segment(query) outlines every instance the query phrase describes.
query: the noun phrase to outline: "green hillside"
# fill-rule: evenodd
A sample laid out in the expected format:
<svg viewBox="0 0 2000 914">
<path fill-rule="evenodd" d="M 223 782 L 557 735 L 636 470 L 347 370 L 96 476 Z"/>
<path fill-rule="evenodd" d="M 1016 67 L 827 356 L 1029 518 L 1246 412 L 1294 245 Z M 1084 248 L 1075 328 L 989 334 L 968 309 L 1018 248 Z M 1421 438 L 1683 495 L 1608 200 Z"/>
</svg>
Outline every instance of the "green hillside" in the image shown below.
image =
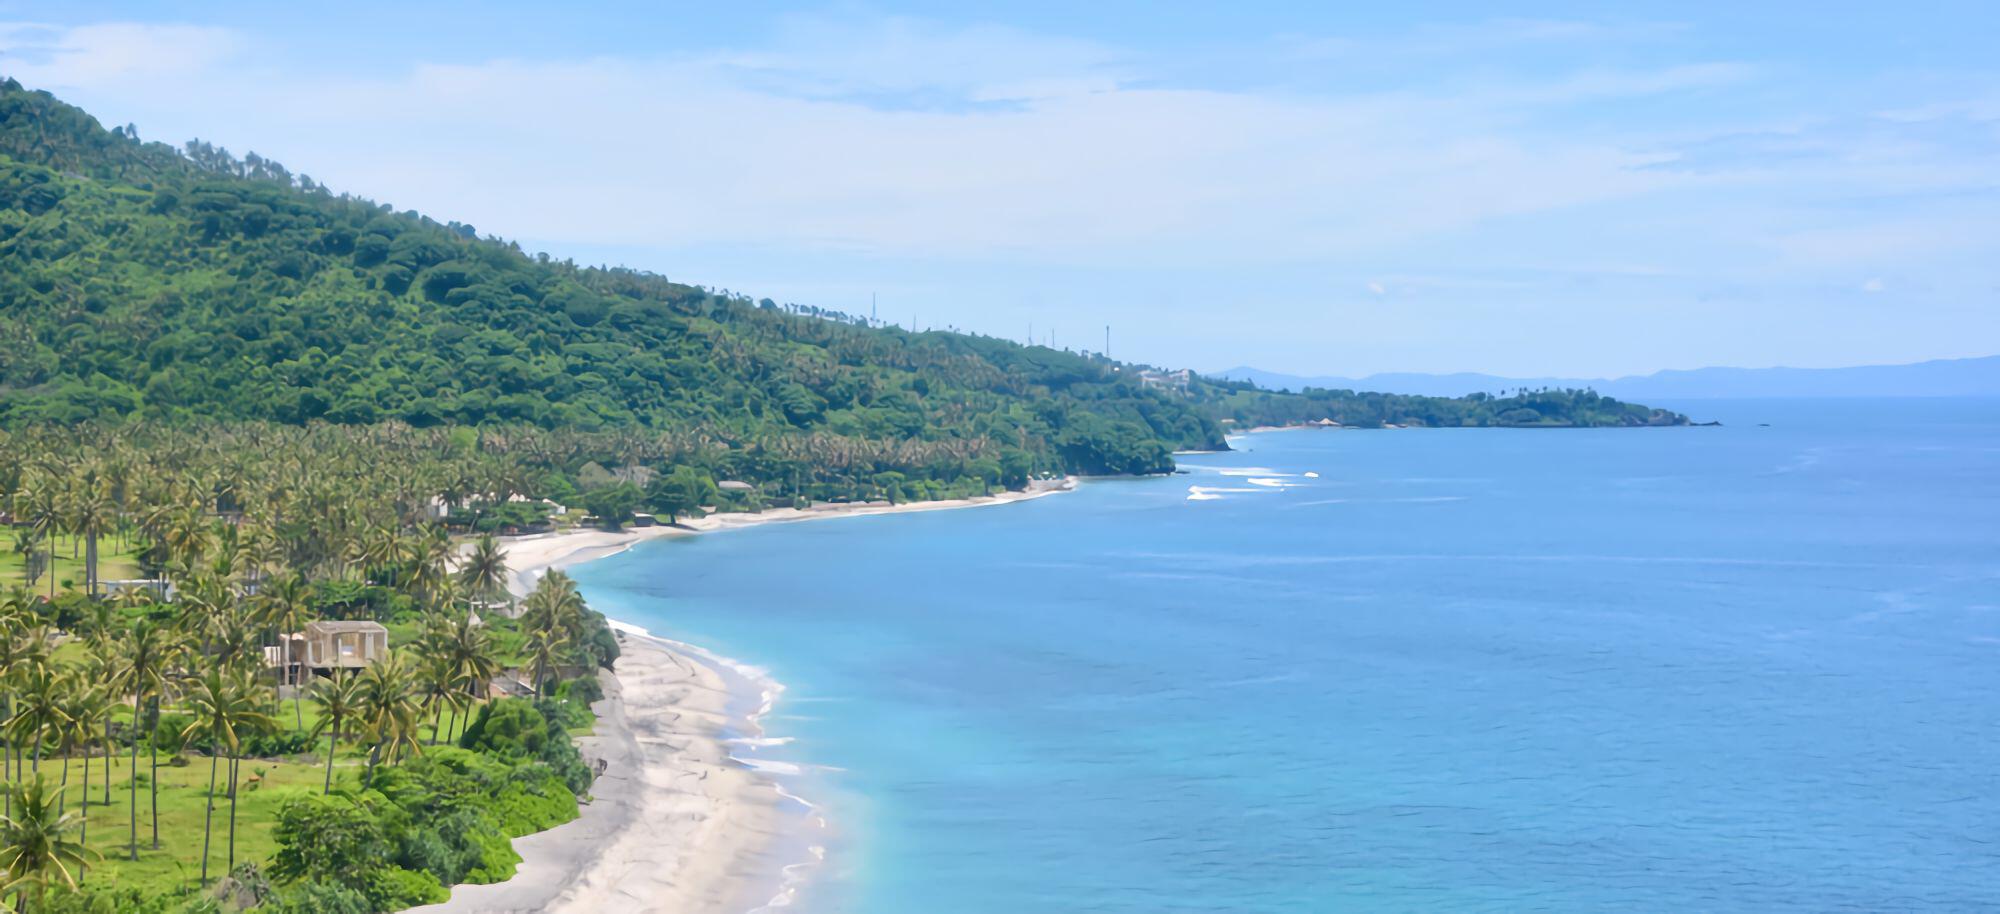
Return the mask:
<svg viewBox="0 0 2000 914">
<path fill-rule="evenodd" d="M 82 111 L 10 80 L 0 86 L 0 421 L 11 424 L 137 417 L 174 422 L 217 419 L 299 423 L 526 426 L 581 431 L 628 430 L 689 435 L 735 448 L 789 441 L 905 442 L 917 448 L 916 462 L 983 460 L 1008 468 L 1009 483 L 1032 471 L 1147 473 L 1171 467 L 1171 449 L 1221 447 L 1222 419 L 1255 424 L 1333 417 L 1348 424 L 1557 425 L 1646 424 L 1679 418 L 1598 398 L 1538 404 L 1403 397 L 1277 394 L 1196 379 L 1184 386 L 1142 384 L 1136 370 L 1101 358 L 963 334 L 870 327 L 853 318 L 725 295 L 632 270 L 583 268 L 447 223 L 332 191 L 271 161 L 190 142 L 183 151 L 102 126 Z"/>
</svg>

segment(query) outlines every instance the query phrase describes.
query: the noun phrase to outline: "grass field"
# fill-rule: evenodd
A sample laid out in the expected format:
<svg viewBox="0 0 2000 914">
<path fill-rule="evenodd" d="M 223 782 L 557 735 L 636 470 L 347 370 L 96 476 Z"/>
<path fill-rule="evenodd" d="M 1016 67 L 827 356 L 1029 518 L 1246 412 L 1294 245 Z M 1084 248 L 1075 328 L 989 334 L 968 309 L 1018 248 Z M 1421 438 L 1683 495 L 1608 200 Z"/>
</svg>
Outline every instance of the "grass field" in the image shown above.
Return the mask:
<svg viewBox="0 0 2000 914">
<path fill-rule="evenodd" d="M 128 859 L 130 829 L 130 756 L 113 760 L 112 804 L 103 806 L 102 782 L 95 771 L 91 788 L 87 845 L 104 856 L 101 862 L 91 867 L 84 883 L 93 888 L 134 887 L 150 893 L 169 893 L 195 884 L 200 874 L 204 817 L 208 799 L 209 759 L 192 755 L 185 768 L 162 765 L 159 771 L 160 849 L 151 848 L 151 800 L 145 777 L 148 772 L 148 758 L 142 753 L 139 760 L 139 854 L 136 862 Z M 279 808 L 288 797 L 320 791 L 326 769 L 315 760 L 278 760 L 250 759 L 242 761 L 237 818 L 237 861 L 267 862 L 277 848 L 272 836 Z M 216 810 L 210 860 L 211 879 L 225 874 L 228 831 L 227 759 L 217 766 Z M 337 762 L 336 777 L 351 780 L 364 761 L 359 757 L 343 757 Z M 68 798 L 73 802 L 80 796 L 81 770 L 72 770 Z M 50 762 L 44 760 L 44 774 L 50 773 Z"/>
<path fill-rule="evenodd" d="M 168 894 L 196 886 L 201 871 L 203 824 L 209 793 L 209 757 L 190 751 L 184 767 L 171 766 L 167 755 L 160 756 L 159 785 L 160 849 L 151 847 L 151 799 L 148 787 L 149 759 L 143 746 L 138 757 L 139 852 L 137 861 L 129 860 L 131 759 L 129 751 L 112 757 L 110 804 L 105 804 L 102 754 L 92 757 L 86 845 L 104 856 L 88 870 L 84 885 L 95 889 L 136 888 L 149 894 Z M 288 797 L 320 793 L 325 777 L 323 737 L 312 752 L 286 758 L 246 758 L 239 763 L 236 860 L 267 864 L 278 847 L 272 836 L 279 809 Z M 210 861 L 211 881 L 227 874 L 228 762 L 225 758 L 217 765 L 216 806 Z M 353 786 L 366 761 L 366 748 L 347 737 L 335 762 L 334 784 Z M 70 759 L 66 798 L 73 811 L 82 794 L 82 757 Z M 63 777 L 63 760 L 43 758 L 40 772 L 53 782 Z M 285 730 L 293 729 L 296 717 L 288 699 L 273 714 Z M 308 701 L 298 710 L 308 728 L 314 726 L 318 715 Z M 421 736 L 428 746 L 431 733 L 426 725 Z"/>
<path fill-rule="evenodd" d="M 67 536 L 58 536 L 53 539 L 55 589 L 57 593 L 82 589 L 86 576 L 81 539 Z M 138 547 L 117 537 L 106 537 L 99 540 L 98 576 L 100 581 L 139 578 Z M 24 573 L 26 557 L 15 549 L 11 538 L 0 543 L 0 589 L 28 583 Z M 34 583 L 35 592 L 47 595 L 50 585 L 49 573 L 45 571 Z"/>
</svg>

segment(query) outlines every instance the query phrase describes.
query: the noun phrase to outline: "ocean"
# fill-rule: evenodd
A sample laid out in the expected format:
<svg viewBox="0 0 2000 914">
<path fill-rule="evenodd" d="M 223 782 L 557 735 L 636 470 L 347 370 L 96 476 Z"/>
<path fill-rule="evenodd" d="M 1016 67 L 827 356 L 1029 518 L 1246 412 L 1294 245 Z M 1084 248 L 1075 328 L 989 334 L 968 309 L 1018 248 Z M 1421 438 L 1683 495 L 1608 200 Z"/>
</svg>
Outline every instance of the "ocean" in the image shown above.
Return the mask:
<svg viewBox="0 0 2000 914">
<path fill-rule="evenodd" d="M 573 571 L 593 607 L 763 669 L 784 687 L 758 741 L 742 748 L 825 818 L 825 860 L 791 910 L 810 912 L 1779 911 L 2000 909 L 2000 400 L 1839 400 L 1670 403 L 1719 429 L 1282 431 L 1242 436 L 1231 453 L 1184 455 L 1180 476 L 1087 482 L 1076 492 L 1008 506 L 776 525 L 650 543 Z"/>
</svg>

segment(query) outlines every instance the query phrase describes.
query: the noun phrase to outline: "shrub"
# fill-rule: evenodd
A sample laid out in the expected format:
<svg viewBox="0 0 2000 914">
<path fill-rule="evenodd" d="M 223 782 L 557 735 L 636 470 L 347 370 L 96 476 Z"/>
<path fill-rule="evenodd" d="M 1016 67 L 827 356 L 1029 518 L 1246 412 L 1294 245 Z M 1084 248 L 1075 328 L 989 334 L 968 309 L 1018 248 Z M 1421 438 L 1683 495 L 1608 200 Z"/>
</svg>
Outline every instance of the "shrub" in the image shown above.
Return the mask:
<svg viewBox="0 0 2000 914">
<path fill-rule="evenodd" d="M 272 872 L 286 879 L 345 881 L 388 860 L 392 846 L 375 814 L 349 798 L 306 795 L 287 800 L 281 807 L 273 835 L 280 847 L 273 859 Z"/>
<path fill-rule="evenodd" d="M 371 914 L 372 910 L 368 897 L 355 889 L 326 881 L 308 881 L 297 885 L 282 893 L 262 910 L 277 914 Z"/>
<path fill-rule="evenodd" d="M 376 911 L 391 911 L 449 900 L 449 891 L 431 873 L 392 867 L 383 867 L 368 871 L 362 878 L 362 892 Z"/>
<path fill-rule="evenodd" d="M 285 730 L 276 732 L 259 734 L 244 741 L 242 755 L 254 757 L 273 757 L 295 755 L 316 749 L 316 739 L 308 732 L 293 730 Z"/>
<path fill-rule="evenodd" d="M 179 754 L 186 745 L 180 735 L 193 720 L 192 716 L 181 713 L 161 713 L 158 718 L 152 734 L 152 741 L 161 751 L 172 754 Z"/>
<path fill-rule="evenodd" d="M 558 694 L 564 694 L 569 700 L 579 702 L 587 706 L 601 700 L 604 695 L 601 683 L 596 676 L 586 675 L 566 682 Z"/>
<path fill-rule="evenodd" d="M 461 738 L 460 745 L 467 749 L 492 753 L 510 758 L 538 758 L 550 739 L 548 723 L 542 712 L 526 701 L 513 698 L 502 698 L 482 706 L 477 717 Z"/>
</svg>

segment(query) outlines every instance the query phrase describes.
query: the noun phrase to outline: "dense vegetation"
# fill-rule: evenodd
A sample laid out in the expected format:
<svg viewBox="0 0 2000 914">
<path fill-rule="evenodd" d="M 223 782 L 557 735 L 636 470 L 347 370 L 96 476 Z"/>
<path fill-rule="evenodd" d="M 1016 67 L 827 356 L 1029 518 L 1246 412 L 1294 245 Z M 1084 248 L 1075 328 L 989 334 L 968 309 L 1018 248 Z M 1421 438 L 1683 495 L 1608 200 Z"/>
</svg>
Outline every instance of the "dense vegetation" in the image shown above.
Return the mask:
<svg viewBox="0 0 2000 914">
<path fill-rule="evenodd" d="M 1628 424 L 1627 408 L 1569 410 L 1557 403 L 1264 393 L 1196 378 L 1180 386 L 1144 383 L 1135 368 L 1093 356 L 957 333 L 912 333 L 833 313 L 709 291 L 631 270 L 581 268 L 451 224 L 337 193 L 254 154 L 240 158 L 197 141 L 182 150 L 138 140 L 135 129 L 105 130 L 84 112 L 7 80 L 0 91 L 0 423 L 123 418 L 255 420 L 284 423 L 528 426 L 583 432 L 615 430 L 656 435 L 662 452 L 707 447 L 748 451 L 727 472 L 782 483 L 787 496 L 819 482 L 882 494 L 871 477 L 888 472 L 950 490 L 1021 483 L 1034 473 L 1152 473 L 1170 468 L 1172 449 L 1221 447 L 1220 417 L 1256 423 L 1327 418 L 1451 424 Z"/>
<path fill-rule="evenodd" d="M 0 832 L 0 903 L 31 911 L 388 911 L 444 898 L 449 884 L 508 879 L 519 861 L 506 840 L 572 819 L 593 778 L 569 734 L 591 722 L 586 705 L 601 695 L 595 674 L 616 660 L 618 643 L 561 572 L 547 573 L 514 613 L 507 611 L 505 559 L 491 536 L 453 540 L 427 493 L 488 484 L 502 467 L 542 465 L 481 456 L 446 430 L 400 426 L 232 427 L 213 436 L 141 423 L 0 433 L 0 513 L 13 521 L 12 585 L 0 593 L 0 779 L 7 782 Z M 379 621 L 387 627 L 392 651 L 356 672 L 323 674 L 269 664 L 266 649 L 318 619 Z M 106 562 L 168 581 L 172 591 L 104 584 Z M 512 681 L 530 698 L 493 698 L 490 683 Z M 73 557 L 74 578 L 56 580 L 61 555 Z"/>
<path fill-rule="evenodd" d="M 1314 389 L 1297 394 L 1268 392 L 1242 382 L 1213 382 L 1207 386 L 1209 411 L 1241 427 L 1302 424 L 1329 420 L 1345 426 L 1374 428 L 1392 425 L 1411 427 L 1513 427 L 1517 428 L 1614 427 L 1686 424 L 1687 419 L 1679 414 L 1615 400 L 1587 390 L 1522 391 L 1503 398 L 1480 393 L 1460 398 L 1450 398 Z"/>
</svg>

